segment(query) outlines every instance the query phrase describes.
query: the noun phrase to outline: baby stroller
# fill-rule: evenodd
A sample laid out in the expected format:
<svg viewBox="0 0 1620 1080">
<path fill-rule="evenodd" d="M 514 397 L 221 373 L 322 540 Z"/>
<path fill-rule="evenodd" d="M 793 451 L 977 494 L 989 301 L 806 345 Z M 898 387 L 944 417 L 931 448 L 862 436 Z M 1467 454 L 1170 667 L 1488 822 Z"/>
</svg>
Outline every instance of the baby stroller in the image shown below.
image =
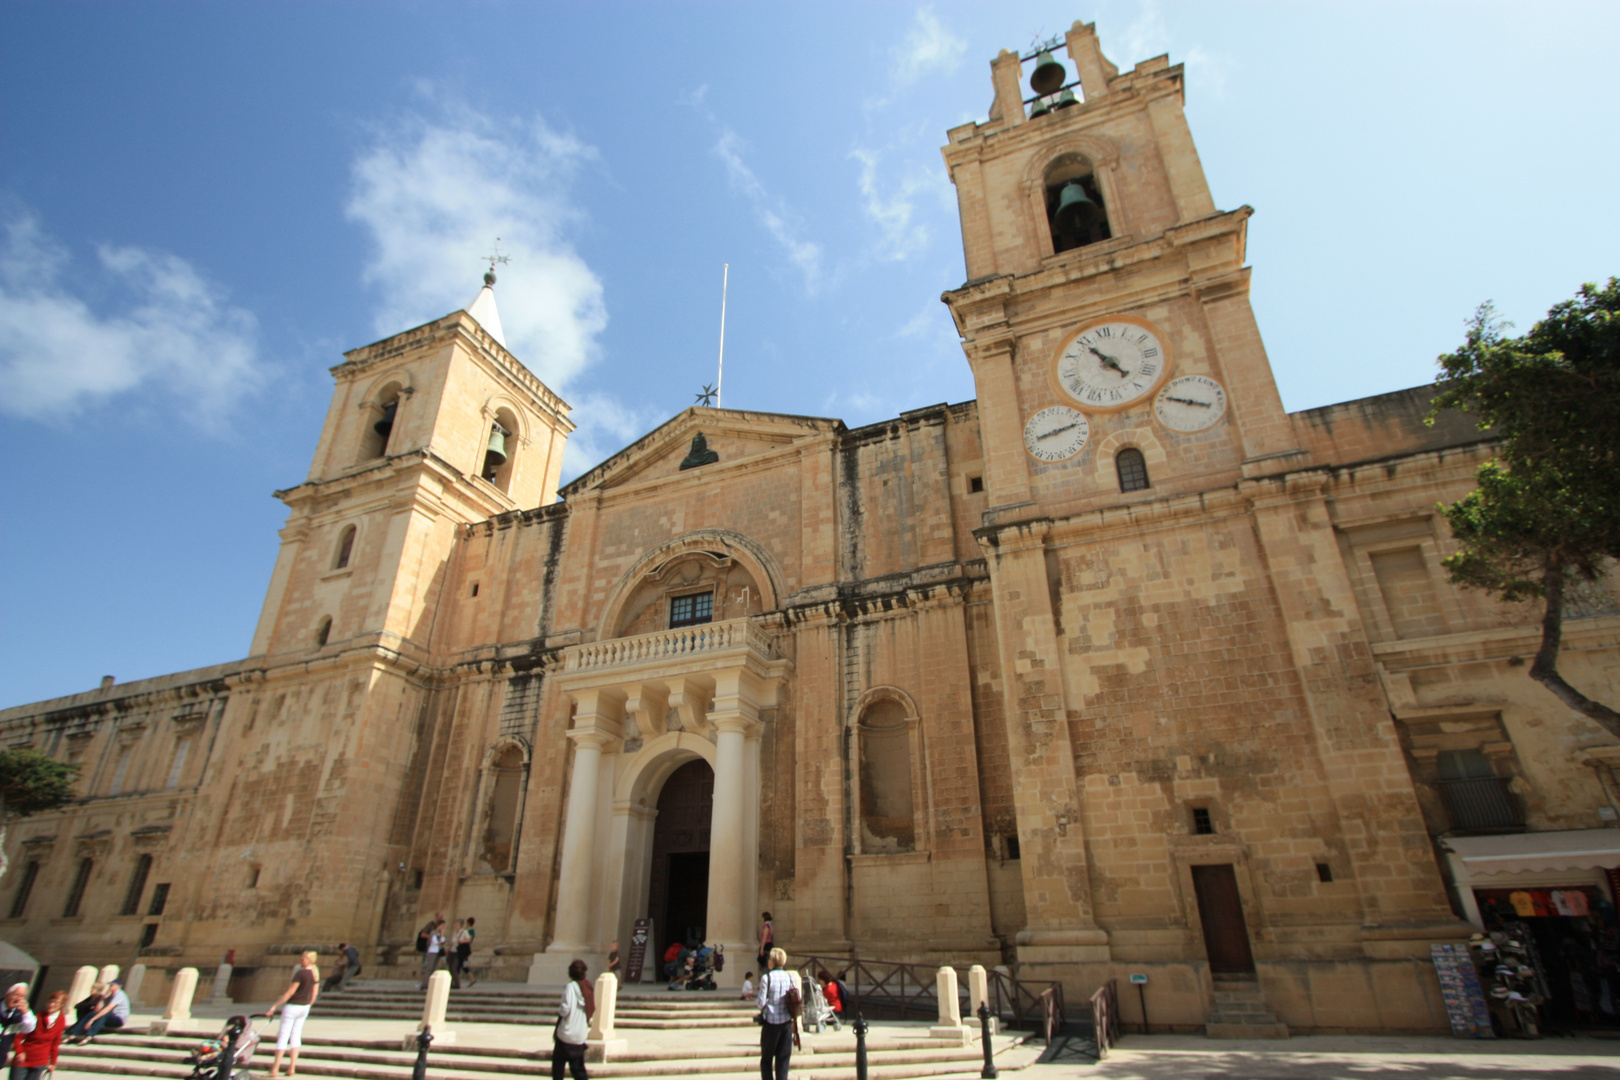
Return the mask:
<svg viewBox="0 0 1620 1080">
<path fill-rule="evenodd" d="M 841 1030 L 841 1020 L 828 1003 L 819 982 L 806 971 L 801 973 L 803 1013 L 803 1021 L 805 1030 L 819 1033 L 829 1026 L 835 1031 Z"/>
<path fill-rule="evenodd" d="M 260 1034 L 244 1016 L 232 1016 L 218 1038 L 203 1041 L 189 1052 L 187 1062 L 193 1068 L 188 1080 L 212 1080 L 216 1075 L 226 1046 L 234 1040 L 235 1050 L 229 1075 L 232 1080 L 248 1080 L 251 1060 L 261 1038 Z"/>
<path fill-rule="evenodd" d="M 696 951 L 691 971 L 684 988 L 690 991 L 704 990 L 713 991 L 717 989 L 715 974 L 718 969 L 719 946 L 704 946 Z"/>
</svg>

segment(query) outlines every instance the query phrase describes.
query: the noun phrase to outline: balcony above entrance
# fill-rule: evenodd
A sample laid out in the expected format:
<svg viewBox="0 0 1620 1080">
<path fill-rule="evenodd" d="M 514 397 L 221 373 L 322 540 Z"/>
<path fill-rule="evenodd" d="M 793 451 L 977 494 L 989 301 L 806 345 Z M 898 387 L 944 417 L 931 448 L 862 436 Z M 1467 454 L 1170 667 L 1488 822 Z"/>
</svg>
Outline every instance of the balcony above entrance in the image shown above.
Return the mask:
<svg viewBox="0 0 1620 1080">
<path fill-rule="evenodd" d="M 575 703 L 575 726 L 611 731 L 627 741 L 652 738 L 677 729 L 707 735 L 718 716 L 736 716 L 750 727 L 759 721 L 761 711 L 775 707 L 779 686 L 791 668 L 790 662 L 778 657 L 769 637 L 748 617 L 572 646 L 564 650 L 558 685 Z"/>
</svg>

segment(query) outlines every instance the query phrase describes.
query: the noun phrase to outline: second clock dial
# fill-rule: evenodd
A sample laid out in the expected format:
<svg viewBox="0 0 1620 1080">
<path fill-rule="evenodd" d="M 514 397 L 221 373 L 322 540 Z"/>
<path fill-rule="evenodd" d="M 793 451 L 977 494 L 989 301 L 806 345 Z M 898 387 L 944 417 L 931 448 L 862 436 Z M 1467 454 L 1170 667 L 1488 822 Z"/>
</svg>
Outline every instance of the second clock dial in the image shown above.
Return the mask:
<svg viewBox="0 0 1620 1080">
<path fill-rule="evenodd" d="M 1109 316 L 1084 323 L 1059 351 L 1055 369 L 1056 381 L 1065 394 L 1087 411 L 1115 411 L 1135 405 L 1150 396 L 1162 380 L 1169 367 L 1165 344 L 1156 328 L 1148 321 L 1130 316 Z"/>
</svg>

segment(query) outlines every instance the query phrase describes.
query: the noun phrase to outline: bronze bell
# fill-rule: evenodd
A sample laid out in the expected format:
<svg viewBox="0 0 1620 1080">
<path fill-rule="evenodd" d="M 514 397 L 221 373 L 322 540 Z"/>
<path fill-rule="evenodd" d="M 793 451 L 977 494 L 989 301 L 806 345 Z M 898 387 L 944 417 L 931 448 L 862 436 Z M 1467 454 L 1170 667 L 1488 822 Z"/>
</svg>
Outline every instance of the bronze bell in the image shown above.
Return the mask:
<svg viewBox="0 0 1620 1080">
<path fill-rule="evenodd" d="M 1036 94 L 1043 95 L 1050 94 L 1062 86 L 1066 80 L 1067 72 L 1063 64 L 1055 59 L 1049 51 L 1043 49 L 1037 54 L 1036 65 L 1030 77 L 1030 87 Z"/>
<path fill-rule="evenodd" d="M 1048 115 L 1051 111 L 1051 107 L 1045 98 L 1037 98 L 1030 110 L 1028 118 L 1032 120 L 1041 116 Z"/>
<path fill-rule="evenodd" d="M 1058 204 L 1052 215 L 1052 225 L 1054 232 L 1062 233 L 1089 225 L 1100 211 L 1097 203 L 1092 200 L 1079 180 L 1072 180 L 1061 190 Z"/>
<path fill-rule="evenodd" d="M 486 479 L 491 478 L 508 459 L 506 451 L 506 438 L 509 433 L 497 422 L 492 425 L 483 466 L 483 474 Z"/>
<path fill-rule="evenodd" d="M 397 411 L 397 400 L 386 405 L 383 410 L 382 417 L 374 425 L 374 431 L 386 441 L 390 435 Z"/>
<path fill-rule="evenodd" d="M 1071 89 L 1066 89 L 1062 91 L 1052 105 L 1053 109 L 1062 109 L 1079 104 L 1078 100 Z"/>
</svg>

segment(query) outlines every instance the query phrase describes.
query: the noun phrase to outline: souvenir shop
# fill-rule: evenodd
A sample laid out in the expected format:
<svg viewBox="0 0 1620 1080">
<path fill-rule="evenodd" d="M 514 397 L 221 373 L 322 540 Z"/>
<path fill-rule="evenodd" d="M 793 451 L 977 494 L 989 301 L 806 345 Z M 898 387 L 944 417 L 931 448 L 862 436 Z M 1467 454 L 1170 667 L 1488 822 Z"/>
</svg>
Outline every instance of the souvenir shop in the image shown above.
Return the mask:
<svg viewBox="0 0 1620 1080">
<path fill-rule="evenodd" d="M 1500 1031 L 1509 1035 L 1563 1034 L 1596 1029 L 1620 1030 L 1620 930 L 1614 900 L 1620 889 L 1620 828 L 1560 832 L 1447 838 L 1441 839 L 1465 917 L 1481 930 L 1469 947 Z"/>
</svg>

